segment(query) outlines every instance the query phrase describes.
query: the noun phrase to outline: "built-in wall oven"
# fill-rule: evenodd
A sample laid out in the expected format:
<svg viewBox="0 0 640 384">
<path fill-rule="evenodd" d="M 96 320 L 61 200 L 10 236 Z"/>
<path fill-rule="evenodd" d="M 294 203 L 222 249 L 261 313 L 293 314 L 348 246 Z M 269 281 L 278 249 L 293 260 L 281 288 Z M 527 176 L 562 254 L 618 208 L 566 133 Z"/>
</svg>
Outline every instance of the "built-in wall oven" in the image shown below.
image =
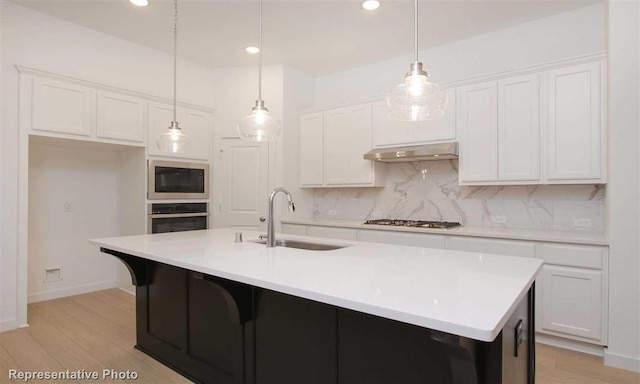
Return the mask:
<svg viewBox="0 0 640 384">
<path fill-rule="evenodd" d="M 148 204 L 148 233 L 159 233 L 174 232 L 198 230 L 207 229 L 209 220 L 208 213 L 208 203 L 152 203 Z"/>
<path fill-rule="evenodd" d="M 151 159 L 148 162 L 148 199 L 152 200 L 161 199 L 209 199 L 209 165 L 205 163 L 194 163 L 174 161 L 155 160 Z"/>
</svg>

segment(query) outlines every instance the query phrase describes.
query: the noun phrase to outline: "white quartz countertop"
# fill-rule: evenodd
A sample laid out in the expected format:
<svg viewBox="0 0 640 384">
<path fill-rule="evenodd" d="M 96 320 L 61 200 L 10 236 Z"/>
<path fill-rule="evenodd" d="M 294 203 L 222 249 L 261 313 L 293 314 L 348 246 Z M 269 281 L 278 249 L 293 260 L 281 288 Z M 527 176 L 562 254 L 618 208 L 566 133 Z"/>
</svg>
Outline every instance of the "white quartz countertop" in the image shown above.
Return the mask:
<svg viewBox="0 0 640 384">
<path fill-rule="evenodd" d="M 330 251 L 312 251 L 282 247 L 268 248 L 264 245 L 246 241 L 257 238 L 260 232 L 242 230 L 245 243 L 234 243 L 234 235 L 238 230 L 229 228 L 89 240 L 91 244 L 139 257 L 308 299 L 482 341 L 493 341 L 531 286 L 542 264 L 539 259 L 363 242 L 344 242 L 290 235 L 278 234 L 278 238 L 287 238 L 334 244 L 348 244 L 348 247 Z"/>
<path fill-rule="evenodd" d="M 591 245 L 609 245 L 608 237 L 603 233 L 539 230 L 501 228 L 477 227 L 463 226 L 445 230 L 441 229 L 436 229 L 408 227 L 399 227 L 384 225 L 364 225 L 363 221 L 343 220 L 282 219 L 280 223 L 291 224 L 321 226 L 375 230 L 438 234 L 444 235 L 478 237 L 518 240 L 554 242 Z"/>
</svg>

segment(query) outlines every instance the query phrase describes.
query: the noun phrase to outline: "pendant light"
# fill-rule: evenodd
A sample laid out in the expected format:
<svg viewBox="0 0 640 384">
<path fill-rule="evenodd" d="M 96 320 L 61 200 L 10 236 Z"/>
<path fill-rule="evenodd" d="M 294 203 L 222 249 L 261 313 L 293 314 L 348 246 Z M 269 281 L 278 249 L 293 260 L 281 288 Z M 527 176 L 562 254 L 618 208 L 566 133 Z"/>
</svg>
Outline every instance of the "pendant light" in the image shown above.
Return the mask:
<svg viewBox="0 0 640 384">
<path fill-rule="evenodd" d="M 418 0 L 414 0 L 414 62 L 410 64 L 410 70 L 405 76 L 405 81 L 397 86 L 387 94 L 387 99 L 389 110 L 389 117 L 396 120 L 409 121 L 420 121 L 438 118 L 443 116 L 447 103 L 447 92 L 437 84 L 429 81 L 427 72 L 422 69 L 423 63 L 418 60 Z"/>
<path fill-rule="evenodd" d="M 263 53 L 262 42 L 262 0 L 259 0 L 259 43 L 258 89 L 258 98 L 250 114 L 241 119 L 238 125 L 238 132 L 242 140 L 255 141 L 274 141 L 279 138 L 281 130 L 280 123 L 277 119 L 270 115 L 268 110 L 264 105 L 262 98 L 262 57 Z"/>
<path fill-rule="evenodd" d="M 158 137 L 156 141 L 158 149 L 165 152 L 176 153 L 184 152 L 184 151 L 190 140 L 188 136 L 182 133 L 176 118 L 177 103 L 176 98 L 177 58 L 178 8 L 178 1 L 174 0 L 174 48 L 173 83 L 173 121 L 171 121 L 168 131 Z"/>
</svg>

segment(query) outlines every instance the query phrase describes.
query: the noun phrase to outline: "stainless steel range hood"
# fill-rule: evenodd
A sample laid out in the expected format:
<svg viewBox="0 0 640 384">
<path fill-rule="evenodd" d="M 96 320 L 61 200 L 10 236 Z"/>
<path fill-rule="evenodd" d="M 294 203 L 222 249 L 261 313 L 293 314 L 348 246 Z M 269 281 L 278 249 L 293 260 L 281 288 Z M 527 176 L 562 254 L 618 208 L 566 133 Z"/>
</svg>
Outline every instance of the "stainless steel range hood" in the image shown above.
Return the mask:
<svg viewBox="0 0 640 384">
<path fill-rule="evenodd" d="M 400 162 L 423 161 L 458 159 L 458 142 L 452 142 L 446 143 L 428 144 L 415 146 L 384 148 L 374 149 L 364 154 L 363 159 L 385 162 Z"/>
</svg>

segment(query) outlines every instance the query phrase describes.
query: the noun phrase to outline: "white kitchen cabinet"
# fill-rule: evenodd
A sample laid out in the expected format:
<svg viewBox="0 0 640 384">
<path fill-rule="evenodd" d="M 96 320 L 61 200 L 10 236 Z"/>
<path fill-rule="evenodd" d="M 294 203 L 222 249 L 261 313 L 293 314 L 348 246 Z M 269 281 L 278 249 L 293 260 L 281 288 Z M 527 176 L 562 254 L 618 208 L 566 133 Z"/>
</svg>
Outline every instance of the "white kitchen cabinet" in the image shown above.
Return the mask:
<svg viewBox="0 0 640 384">
<path fill-rule="evenodd" d="M 357 230 L 349 228 L 330 227 L 322 226 L 307 226 L 307 236 L 314 237 L 326 238 L 344 240 L 357 241 Z"/>
<path fill-rule="evenodd" d="M 446 236 L 431 234 L 411 233 L 374 230 L 358 230 L 357 235 L 357 240 L 361 241 L 402 245 L 423 247 L 430 248 L 444 249 Z"/>
<path fill-rule="evenodd" d="M 447 243 L 447 249 L 473 252 L 497 254 L 514 256 L 535 258 L 535 242 L 505 240 L 501 239 L 492 239 L 456 236 L 450 236 Z"/>
<path fill-rule="evenodd" d="M 371 149 L 372 111 L 371 103 L 339 108 L 302 115 L 300 121 L 300 187 L 359 187 L 384 186 L 384 164 L 363 159 L 363 155 Z"/>
<path fill-rule="evenodd" d="M 537 293 L 542 296 L 540 330 L 580 337 L 603 344 L 604 335 L 603 318 L 603 280 L 602 271 L 551 265 L 544 265 L 538 282 L 541 286 Z"/>
<path fill-rule="evenodd" d="M 208 160 L 210 156 L 211 140 L 211 129 L 212 117 L 211 113 L 189 108 L 178 106 L 177 111 L 177 119 L 183 133 L 189 137 L 189 142 L 185 151 L 181 153 L 173 153 L 161 151 L 157 145 L 156 140 L 159 136 L 167 131 L 173 118 L 173 107 L 170 103 L 149 102 L 148 113 L 148 119 L 149 123 L 148 152 L 151 155 L 202 160 Z"/>
<path fill-rule="evenodd" d="M 444 116 L 438 119 L 416 122 L 398 121 L 388 117 L 389 112 L 386 100 L 379 101 L 372 104 L 373 110 L 373 147 L 383 147 L 403 145 L 414 145 L 431 142 L 446 141 L 451 141 L 456 139 L 456 88 L 447 90 L 448 101 Z"/>
<path fill-rule="evenodd" d="M 459 124 L 461 137 L 460 144 L 460 172 L 459 179 L 461 184 L 477 184 L 506 182 L 510 184 L 540 183 L 540 95 L 539 74 L 534 74 L 505 79 L 495 82 L 489 82 L 465 87 L 460 90 Z"/>
<path fill-rule="evenodd" d="M 97 117 L 97 123 L 96 136 L 100 138 L 130 141 L 140 143 L 144 141 L 145 133 L 145 103 L 143 99 L 136 97 L 119 93 L 102 90 L 98 90 L 96 107 Z"/>
<path fill-rule="evenodd" d="M 383 166 L 371 161 L 363 159 L 363 155 L 371 149 L 371 103 L 357 106 L 341 108 L 325 112 L 323 116 L 323 166 L 323 175 L 324 183 L 329 186 L 354 185 L 376 185 L 375 175 L 375 168 Z"/>
<path fill-rule="evenodd" d="M 606 346 L 607 300 L 607 247 L 566 244 L 542 243 L 540 247 L 540 256 L 545 262 L 543 269 L 537 280 L 537 298 L 538 322 L 536 331 L 576 339 L 582 341 Z"/>
<path fill-rule="evenodd" d="M 547 162 L 546 179 L 550 182 L 605 182 L 604 159 L 603 89 L 602 62 L 588 63 L 550 71 L 546 73 L 548 103 L 546 140 L 547 152 Z"/>
<path fill-rule="evenodd" d="M 521 76 L 498 81 L 498 180 L 505 181 L 540 181 L 540 92 L 539 75 L 533 75 Z"/>
<path fill-rule="evenodd" d="M 299 135 L 299 175 L 300 185 L 305 187 L 314 186 L 321 186 L 323 183 L 323 122 L 322 113 L 318 112 L 300 116 Z"/>
<path fill-rule="evenodd" d="M 31 126 L 33 130 L 84 136 L 92 136 L 94 89 L 71 82 L 39 77 L 32 77 L 31 100 Z M 28 79 L 24 77 L 20 79 Z"/>
<path fill-rule="evenodd" d="M 497 147 L 498 143 L 497 82 L 488 82 L 464 87 L 459 90 L 458 122 L 460 132 L 459 183 L 475 182 L 496 181 L 498 177 L 498 158 Z"/>
<path fill-rule="evenodd" d="M 302 236 L 306 236 L 307 234 L 307 225 L 291 224 L 283 223 L 281 227 L 281 232 L 284 234 L 289 234 Z"/>
</svg>

